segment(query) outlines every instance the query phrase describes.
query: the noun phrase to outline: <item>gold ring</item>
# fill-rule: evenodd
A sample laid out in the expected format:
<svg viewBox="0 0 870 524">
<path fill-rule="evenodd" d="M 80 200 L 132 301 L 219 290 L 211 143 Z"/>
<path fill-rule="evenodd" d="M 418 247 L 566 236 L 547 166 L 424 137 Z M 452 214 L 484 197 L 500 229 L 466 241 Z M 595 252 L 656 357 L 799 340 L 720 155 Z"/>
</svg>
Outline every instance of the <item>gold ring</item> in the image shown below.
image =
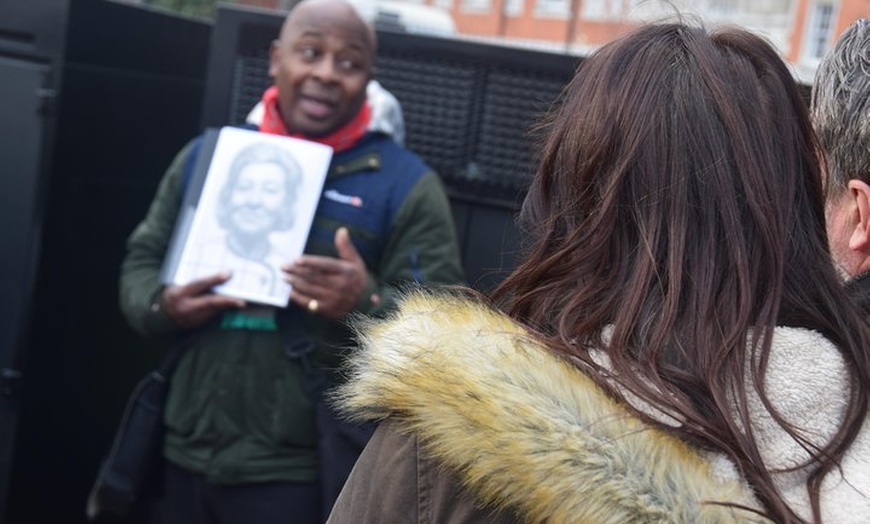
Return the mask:
<svg viewBox="0 0 870 524">
<path fill-rule="evenodd" d="M 316 299 L 312 299 L 308 302 L 307 307 L 308 311 L 312 313 L 316 313 L 319 307 L 319 303 Z"/>
</svg>

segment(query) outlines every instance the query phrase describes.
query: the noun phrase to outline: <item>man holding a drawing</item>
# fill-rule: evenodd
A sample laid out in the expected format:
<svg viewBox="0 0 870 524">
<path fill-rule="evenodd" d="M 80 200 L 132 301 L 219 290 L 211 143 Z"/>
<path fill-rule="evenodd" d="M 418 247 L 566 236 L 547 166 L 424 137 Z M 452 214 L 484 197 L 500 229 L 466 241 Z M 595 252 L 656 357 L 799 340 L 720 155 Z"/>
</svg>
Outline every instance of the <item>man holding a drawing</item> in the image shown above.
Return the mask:
<svg viewBox="0 0 870 524">
<path fill-rule="evenodd" d="M 392 308 L 402 285 L 415 282 L 427 285 L 455 284 L 464 282 L 451 212 L 440 180 L 422 160 L 377 130 L 366 93 L 376 47 L 374 33 L 357 10 L 343 0 L 303 0 L 290 14 L 271 51 L 269 72 L 276 84 L 263 95 L 264 114 L 259 132 L 301 138 L 330 146 L 334 153 L 302 256 L 284 262 L 280 268 L 283 279 L 292 286 L 288 308 L 267 306 L 215 293 L 213 289 L 233 278 L 227 267 L 183 285 L 167 285 L 159 278 L 196 151 L 206 152 L 196 140 L 181 151 L 165 175 L 146 218 L 131 235 L 121 274 L 121 307 L 131 325 L 146 336 L 181 335 L 192 341 L 172 377 L 165 417 L 166 429 L 164 455 L 168 462 L 164 495 L 156 508 L 157 523 L 318 523 L 324 520 L 370 428 L 349 427 L 332 419 L 319 394 L 339 381 L 337 370 L 352 336 L 345 322 L 348 314 L 380 315 Z M 350 440 L 353 446 L 343 448 L 335 443 Z"/>
</svg>

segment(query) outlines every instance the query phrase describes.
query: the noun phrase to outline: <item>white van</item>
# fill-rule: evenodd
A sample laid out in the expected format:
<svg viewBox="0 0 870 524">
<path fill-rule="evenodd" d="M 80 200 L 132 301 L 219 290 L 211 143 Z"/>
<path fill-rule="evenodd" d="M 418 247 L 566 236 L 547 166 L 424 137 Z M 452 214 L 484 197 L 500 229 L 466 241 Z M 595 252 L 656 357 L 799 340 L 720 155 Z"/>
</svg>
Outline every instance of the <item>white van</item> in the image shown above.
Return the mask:
<svg viewBox="0 0 870 524">
<path fill-rule="evenodd" d="M 376 29 L 383 30 L 440 36 L 451 36 L 456 34 L 456 24 L 448 11 L 438 7 L 406 2 L 399 0 L 377 0 L 375 3 L 376 13 L 374 22 Z"/>
</svg>

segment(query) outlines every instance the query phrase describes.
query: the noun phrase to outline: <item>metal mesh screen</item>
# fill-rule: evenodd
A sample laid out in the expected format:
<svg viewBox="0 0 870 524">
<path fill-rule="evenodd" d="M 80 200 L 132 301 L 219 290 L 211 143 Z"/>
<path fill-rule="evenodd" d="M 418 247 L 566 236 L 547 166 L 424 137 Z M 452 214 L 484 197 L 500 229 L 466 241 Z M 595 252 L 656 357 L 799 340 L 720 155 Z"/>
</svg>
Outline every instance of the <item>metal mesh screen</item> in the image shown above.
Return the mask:
<svg viewBox="0 0 870 524">
<path fill-rule="evenodd" d="M 479 172 L 476 177 L 484 184 L 483 190 L 489 192 L 496 198 L 513 198 L 524 189 L 534 170 L 532 127 L 546 111 L 559 94 L 564 80 L 563 76 L 532 71 L 510 70 L 495 70 L 490 72 L 484 93 L 480 133 L 475 161 Z"/>
<path fill-rule="evenodd" d="M 244 123 L 246 116 L 261 98 L 263 93 L 272 83 L 268 75 L 269 62 L 267 49 L 255 51 L 255 54 L 247 56 L 239 56 L 235 59 L 229 122 L 234 125 Z"/>
<path fill-rule="evenodd" d="M 406 145 L 426 160 L 444 179 L 448 185 L 461 178 L 466 171 L 474 149 L 476 131 L 473 127 L 479 110 L 479 102 L 476 95 L 482 82 L 482 74 L 469 65 L 445 60 L 422 61 L 401 53 L 391 54 L 383 49 L 377 63 L 377 77 L 384 87 L 394 94 L 401 103 L 407 132 Z"/>
</svg>

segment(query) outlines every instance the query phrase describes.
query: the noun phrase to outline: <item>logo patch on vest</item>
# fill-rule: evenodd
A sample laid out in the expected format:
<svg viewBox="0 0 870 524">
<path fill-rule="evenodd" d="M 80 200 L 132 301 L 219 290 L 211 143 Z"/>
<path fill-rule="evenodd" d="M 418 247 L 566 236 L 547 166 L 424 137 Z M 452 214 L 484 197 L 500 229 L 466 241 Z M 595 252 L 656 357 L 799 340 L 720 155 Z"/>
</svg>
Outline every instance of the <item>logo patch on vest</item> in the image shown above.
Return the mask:
<svg viewBox="0 0 870 524">
<path fill-rule="evenodd" d="M 334 189 L 330 189 L 322 193 L 324 197 L 335 202 L 353 206 L 359 208 L 363 207 L 363 202 L 361 198 L 357 196 L 346 195 L 341 193 Z"/>
</svg>

